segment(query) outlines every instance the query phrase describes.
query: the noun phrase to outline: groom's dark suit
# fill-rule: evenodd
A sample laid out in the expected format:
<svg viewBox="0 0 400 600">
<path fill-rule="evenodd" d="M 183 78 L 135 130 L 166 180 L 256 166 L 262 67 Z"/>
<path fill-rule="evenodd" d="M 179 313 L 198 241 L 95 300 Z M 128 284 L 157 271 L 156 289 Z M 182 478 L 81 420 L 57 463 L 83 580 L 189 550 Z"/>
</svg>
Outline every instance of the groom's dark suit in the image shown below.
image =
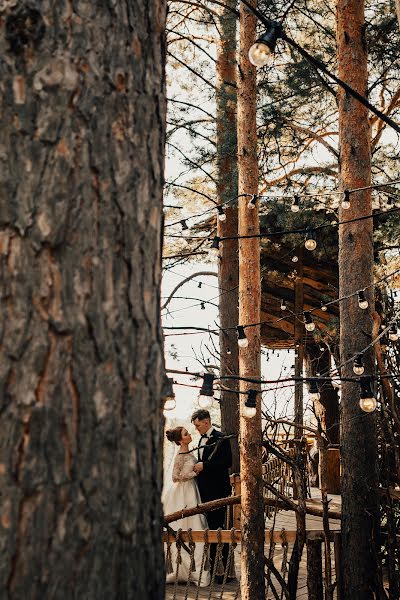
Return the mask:
<svg viewBox="0 0 400 600">
<path fill-rule="evenodd" d="M 202 457 L 199 450 L 198 457 L 203 464 L 203 470 L 198 474 L 197 479 L 198 486 L 202 502 L 206 502 L 221 498 L 227 497 L 231 495 L 231 488 L 229 476 L 229 469 L 232 464 L 232 455 L 230 443 L 227 439 L 223 440 L 223 434 L 217 430 L 213 429 L 204 447 Z M 217 509 L 206 513 L 209 529 L 213 530 L 225 527 L 226 508 Z M 214 559 L 216 551 L 216 544 L 211 544 L 210 550 L 211 570 L 213 567 Z M 223 555 L 224 563 L 226 564 L 228 549 L 228 545 L 224 544 Z"/>
</svg>

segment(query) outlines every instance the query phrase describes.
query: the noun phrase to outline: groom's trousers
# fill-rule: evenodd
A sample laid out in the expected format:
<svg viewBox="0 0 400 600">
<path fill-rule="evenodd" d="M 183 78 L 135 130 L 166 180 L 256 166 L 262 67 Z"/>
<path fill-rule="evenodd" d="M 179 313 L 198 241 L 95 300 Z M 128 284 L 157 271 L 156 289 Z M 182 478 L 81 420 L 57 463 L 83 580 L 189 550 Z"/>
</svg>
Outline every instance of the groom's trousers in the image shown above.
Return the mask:
<svg viewBox="0 0 400 600">
<path fill-rule="evenodd" d="M 207 522 L 210 530 L 215 530 L 219 528 L 225 529 L 226 513 L 226 507 L 206 513 Z M 217 544 L 210 544 L 210 559 L 211 575 L 213 572 L 214 566 L 216 553 L 217 549 Z M 228 555 L 229 553 L 229 544 L 224 544 L 222 553 L 223 555 L 223 560 L 224 568 L 226 569 Z"/>
</svg>

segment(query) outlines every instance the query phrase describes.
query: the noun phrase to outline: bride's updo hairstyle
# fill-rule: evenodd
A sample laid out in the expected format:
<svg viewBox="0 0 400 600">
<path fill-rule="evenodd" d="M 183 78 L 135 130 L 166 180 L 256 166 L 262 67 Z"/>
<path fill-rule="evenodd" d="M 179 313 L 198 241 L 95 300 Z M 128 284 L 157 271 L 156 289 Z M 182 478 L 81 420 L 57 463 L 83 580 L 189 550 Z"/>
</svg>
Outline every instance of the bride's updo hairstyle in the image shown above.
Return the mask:
<svg viewBox="0 0 400 600">
<path fill-rule="evenodd" d="M 173 428 L 166 431 L 166 436 L 169 441 L 173 442 L 177 445 L 180 445 L 182 437 L 182 431 L 184 428 L 183 426 L 180 426 Z"/>
</svg>

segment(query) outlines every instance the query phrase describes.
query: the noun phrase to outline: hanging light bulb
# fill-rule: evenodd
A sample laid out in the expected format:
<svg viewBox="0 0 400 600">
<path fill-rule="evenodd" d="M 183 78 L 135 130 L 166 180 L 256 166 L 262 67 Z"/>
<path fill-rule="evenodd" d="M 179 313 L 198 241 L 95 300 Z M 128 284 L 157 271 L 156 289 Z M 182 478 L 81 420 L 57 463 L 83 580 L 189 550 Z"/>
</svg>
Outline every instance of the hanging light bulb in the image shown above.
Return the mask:
<svg viewBox="0 0 400 600">
<path fill-rule="evenodd" d="M 310 251 L 314 251 L 317 246 L 316 235 L 314 230 L 309 228 L 306 232 L 305 247 L 307 249 Z"/>
<path fill-rule="evenodd" d="M 242 416 L 247 419 L 252 418 L 256 415 L 257 409 L 257 402 L 256 402 L 258 390 L 250 389 L 247 396 L 244 407 L 242 408 L 241 413 Z"/>
<path fill-rule="evenodd" d="M 201 302 L 201 306 L 200 304 L 201 308 L 201 310 L 205 310 L 205 303 L 203 302 Z"/>
<path fill-rule="evenodd" d="M 164 411 L 174 410 L 176 407 L 176 402 L 175 398 L 170 398 L 166 400 L 165 399 L 163 410 L 164 408 Z"/>
<path fill-rule="evenodd" d="M 293 255 L 292 260 L 292 262 L 297 263 L 298 261 L 298 257 L 297 255 Z"/>
<path fill-rule="evenodd" d="M 203 379 L 202 386 L 200 390 L 198 398 L 198 402 L 200 407 L 206 409 L 210 408 L 213 404 L 214 389 L 213 388 L 214 377 L 215 377 L 213 373 L 207 373 L 209 372 L 203 374 Z"/>
<path fill-rule="evenodd" d="M 198 284 L 198 288 L 201 288 L 202 287 L 202 283 L 201 280 Z"/>
<path fill-rule="evenodd" d="M 216 236 L 213 240 L 212 244 L 209 251 L 213 255 L 218 255 L 220 246 L 220 237 Z"/>
<path fill-rule="evenodd" d="M 299 206 L 300 200 L 299 196 L 295 195 L 291 206 L 291 211 L 294 213 L 298 212 L 300 209 L 300 204 Z"/>
<path fill-rule="evenodd" d="M 357 375 L 361 375 L 363 374 L 365 369 L 364 370 L 363 359 L 362 354 L 358 354 L 355 358 L 353 362 L 353 372 Z"/>
<path fill-rule="evenodd" d="M 238 325 L 237 328 L 238 339 L 238 343 L 239 347 L 244 348 L 248 346 L 248 339 L 245 334 L 244 327 L 240 325 Z"/>
<path fill-rule="evenodd" d="M 388 336 L 390 341 L 396 342 L 399 338 L 399 335 L 396 323 L 392 323 L 390 326 Z"/>
<path fill-rule="evenodd" d="M 217 207 L 218 215 L 218 219 L 221 223 L 222 222 L 226 221 L 226 215 L 223 206 L 219 205 Z"/>
<path fill-rule="evenodd" d="M 230 349 L 231 348 L 227 348 L 226 350 L 226 354 L 229 355 L 233 354 L 232 353 Z"/>
<path fill-rule="evenodd" d="M 367 413 L 372 413 L 376 409 L 377 403 L 372 391 L 371 382 L 371 377 L 361 377 L 360 382 L 360 388 L 361 386 L 360 395 L 360 399 L 359 403 L 361 410 Z"/>
<path fill-rule="evenodd" d="M 344 192 L 344 196 L 341 203 L 341 207 L 346 210 L 350 208 L 351 204 L 350 203 L 350 192 L 349 190 L 345 190 Z"/>
<path fill-rule="evenodd" d="M 173 379 L 165 376 L 163 384 L 161 395 L 164 401 L 164 405 L 163 407 L 166 411 L 175 409 L 176 403 L 175 394 L 173 388 Z"/>
<path fill-rule="evenodd" d="M 248 209 L 255 209 L 256 205 L 256 204 L 258 197 L 256 194 L 253 194 L 250 199 L 247 206 L 248 206 Z"/>
<path fill-rule="evenodd" d="M 321 309 L 324 313 L 325 312 L 328 310 L 328 307 L 323 303 L 321 303 Z"/>
<path fill-rule="evenodd" d="M 287 308 L 284 298 L 283 300 L 282 298 L 280 307 L 281 311 L 285 311 Z"/>
<path fill-rule="evenodd" d="M 319 391 L 317 382 L 315 380 L 311 380 L 310 383 L 309 388 L 309 392 L 310 398 L 313 402 L 316 401 L 320 400 L 320 393 Z"/>
<path fill-rule="evenodd" d="M 273 55 L 275 50 L 277 40 L 281 33 L 282 29 L 280 24 L 276 22 L 271 22 L 267 31 L 260 36 L 252 46 L 249 51 L 249 60 L 254 66 L 259 67 L 265 66 Z"/>
<path fill-rule="evenodd" d="M 180 221 L 181 227 L 183 232 L 183 230 L 188 230 L 188 226 L 186 220 L 184 219 Z"/>
<path fill-rule="evenodd" d="M 368 308 L 368 302 L 365 296 L 365 290 L 362 290 L 358 292 L 358 303 L 360 308 L 364 310 Z"/>
<path fill-rule="evenodd" d="M 309 311 L 305 311 L 304 314 L 304 325 L 306 330 L 310 332 L 314 331 L 315 329 L 315 324 L 313 320 Z"/>
</svg>

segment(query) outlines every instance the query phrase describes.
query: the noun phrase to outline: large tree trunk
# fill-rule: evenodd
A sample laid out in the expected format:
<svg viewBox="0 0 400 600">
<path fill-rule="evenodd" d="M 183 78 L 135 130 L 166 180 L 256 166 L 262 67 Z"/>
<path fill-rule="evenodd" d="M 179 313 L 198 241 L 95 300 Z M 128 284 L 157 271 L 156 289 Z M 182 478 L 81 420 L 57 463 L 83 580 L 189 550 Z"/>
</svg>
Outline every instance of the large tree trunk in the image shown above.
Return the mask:
<svg viewBox="0 0 400 600">
<path fill-rule="evenodd" d="M 264 573 L 264 517 L 261 448 L 262 444 L 261 413 L 260 395 L 258 395 L 256 416 L 249 419 L 240 417 L 240 445 L 242 510 L 241 591 L 241 600 L 263 600 L 265 596 Z M 240 46 L 238 88 L 238 154 L 239 194 L 258 194 L 257 138 L 256 121 L 256 73 L 248 58 L 248 52 L 255 39 L 256 20 L 242 4 L 240 12 Z M 239 246 L 239 321 L 241 325 L 260 323 L 261 290 L 260 273 L 260 238 L 240 239 Z M 248 347 L 239 349 L 239 375 L 243 377 L 259 379 L 261 367 L 260 325 L 247 328 Z M 259 219 L 258 202 L 254 209 L 248 209 L 248 198 L 241 196 L 239 204 L 239 236 L 259 234 Z M 242 392 L 257 386 L 240 380 L 240 388 Z M 246 396 L 243 392 L 240 399 L 241 407 L 245 404 Z"/>
<path fill-rule="evenodd" d="M 374 415 L 361 412 L 358 401 L 360 392 L 358 383 L 342 382 L 341 407 L 342 497 L 342 533 L 343 583 L 345 598 L 350 600 L 367 600 L 374 597 L 376 569 L 376 528 L 378 512 L 377 442 Z M 341 174 L 343 189 L 350 189 L 369 185 L 371 176 L 370 151 L 370 130 L 367 110 L 358 102 L 340 90 L 338 94 Z M 359 0 L 337 0 L 338 75 L 361 94 L 367 95 L 367 60 L 364 15 L 364 3 Z M 347 296 L 373 283 L 373 227 L 372 218 L 339 227 L 339 297 Z M 372 335 L 372 313 L 374 306 L 374 292 L 371 286 L 366 293 L 369 303 L 367 311 L 360 309 L 355 296 L 340 302 L 340 362 L 344 363 L 370 343 Z M 347 220 L 371 214 L 371 191 L 366 191 L 351 194 L 351 209 L 339 211 L 340 221 Z M 373 350 L 369 349 L 364 355 L 365 373 L 370 376 L 374 370 Z M 352 360 L 341 369 L 341 376 L 353 377 Z"/>
<path fill-rule="evenodd" d="M 2 17 L 0 80 L 2 88 L 0 249 L 1 321 L 1 558 L 0 597 L 14 599 L 160 599 L 164 597 L 163 554 L 161 544 L 162 413 L 160 387 L 163 365 L 159 307 L 161 217 L 165 108 L 164 83 L 164 2 L 34 2 L 19 2 Z"/>
<path fill-rule="evenodd" d="M 216 97 L 217 165 L 218 169 L 217 186 L 218 203 L 222 205 L 229 201 L 229 205 L 225 206 L 226 220 L 222 222 L 218 220 L 218 236 L 225 237 L 236 236 L 238 231 L 237 191 L 238 187 L 237 162 L 237 141 L 236 124 L 237 104 L 236 81 L 236 18 L 228 7 L 219 8 L 220 39 L 217 48 L 217 93 Z M 239 372 L 238 359 L 238 348 L 235 330 L 228 329 L 238 323 L 238 290 L 239 280 L 238 257 L 238 240 L 226 240 L 221 246 L 219 268 L 219 286 L 220 290 L 219 309 L 221 329 L 220 338 L 220 372 L 222 376 L 235 375 Z M 222 428 L 225 433 L 239 433 L 239 404 L 237 394 L 226 390 L 221 390 L 221 414 Z M 240 468 L 238 439 L 232 440 L 232 473 L 238 473 Z M 224 387 L 235 389 L 238 384 L 238 380 L 224 380 Z M 229 5 L 235 7 L 235 0 L 231 0 Z"/>
</svg>

